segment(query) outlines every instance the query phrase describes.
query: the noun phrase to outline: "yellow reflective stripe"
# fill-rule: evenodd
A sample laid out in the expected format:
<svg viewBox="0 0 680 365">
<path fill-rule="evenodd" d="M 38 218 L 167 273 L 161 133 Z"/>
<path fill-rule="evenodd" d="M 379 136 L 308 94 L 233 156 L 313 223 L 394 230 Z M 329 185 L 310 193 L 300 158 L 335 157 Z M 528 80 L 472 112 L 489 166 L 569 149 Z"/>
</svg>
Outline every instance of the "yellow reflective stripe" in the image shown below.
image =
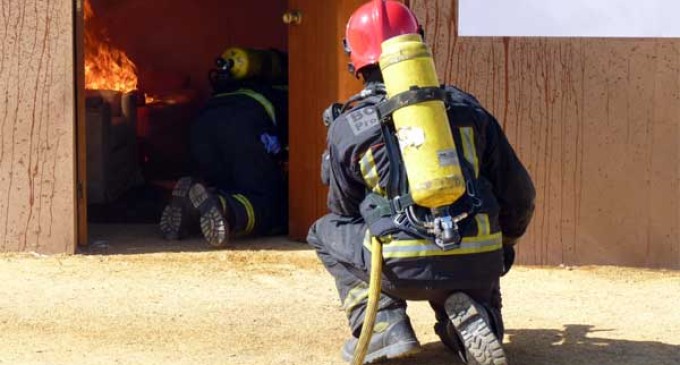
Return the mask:
<svg viewBox="0 0 680 365">
<path fill-rule="evenodd" d="M 474 170 L 475 176 L 479 178 L 479 162 L 476 148 L 474 130 L 472 127 L 459 127 L 465 157 L 468 162 L 473 166 Z M 491 228 L 488 214 L 479 213 L 475 215 L 476 222 L 478 230 L 478 234 L 477 237 L 491 237 Z"/>
<path fill-rule="evenodd" d="M 502 235 L 499 231 L 498 233 L 492 234 L 486 236 L 468 237 L 464 237 L 459 248 L 446 251 L 442 250 L 437 246 L 428 240 L 394 240 L 383 245 L 383 257 L 387 259 L 392 258 L 416 258 L 440 256 L 448 256 L 485 253 L 495 251 L 501 249 L 502 245 Z M 364 246 L 370 249 L 370 236 L 364 242 Z"/>
<path fill-rule="evenodd" d="M 252 98 L 256 101 L 261 104 L 272 121 L 276 126 L 277 122 L 276 115 L 274 106 L 266 97 L 261 94 L 249 89 L 239 89 L 234 92 L 218 94 L 214 97 L 223 97 L 237 95 L 244 95 Z"/>
<path fill-rule="evenodd" d="M 254 209 L 252 205 L 248 199 L 244 196 L 240 194 L 237 194 L 232 196 L 243 205 L 245 209 L 247 214 L 248 220 L 244 233 L 249 235 L 253 231 L 255 224 L 255 214 Z"/>
<path fill-rule="evenodd" d="M 426 247 L 430 246 L 435 247 L 439 247 L 427 240 L 419 239 L 421 240 L 394 240 L 387 244 L 386 244 L 384 248 L 393 247 Z M 461 243 L 462 245 L 469 244 L 485 243 L 489 241 L 494 241 L 501 238 L 501 233 L 500 232 L 486 236 L 464 237 L 463 238 Z"/>
<path fill-rule="evenodd" d="M 367 284 L 363 282 L 349 291 L 344 301 L 343 306 L 346 312 L 349 313 L 357 306 L 363 301 L 368 298 L 368 288 Z"/>
<path fill-rule="evenodd" d="M 375 193 L 381 194 L 384 192 L 380 186 L 380 180 L 372 150 L 370 148 L 360 160 L 360 167 L 363 178 L 366 183 Z"/>
<path fill-rule="evenodd" d="M 221 205 L 222 211 L 223 212 L 227 212 L 227 203 L 226 198 L 221 195 L 217 195 L 218 198 Z"/>
<path fill-rule="evenodd" d="M 479 164 L 475 145 L 474 132 L 473 127 L 460 127 L 461 136 L 463 147 L 465 157 L 468 162 L 473 165 L 476 177 L 480 176 L 479 175 Z"/>
<path fill-rule="evenodd" d="M 383 255 L 385 259 L 396 258 L 416 258 L 440 256 L 449 256 L 484 253 L 499 250 L 502 246 L 502 233 L 498 233 L 482 237 L 464 237 L 460 246 L 461 247 L 446 251 L 442 250 L 437 246 L 429 241 L 425 240 L 399 240 L 383 246 Z"/>
<path fill-rule="evenodd" d="M 478 236 L 487 236 L 491 234 L 491 230 L 489 218 L 488 214 L 480 213 L 475 215 L 478 231 Z"/>
<path fill-rule="evenodd" d="M 496 244 L 498 245 L 479 248 L 462 248 L 446 251 L 444 251 L 438 248 L 430 250 L 411 252 L 396 252 L 384 253 L 383 257 L 386 259 L 415 258 L 443 256 L 450 256 L 474 254 L 478 254 L 496 251 L 501 249 L 501 243 Z"/>
</svg>

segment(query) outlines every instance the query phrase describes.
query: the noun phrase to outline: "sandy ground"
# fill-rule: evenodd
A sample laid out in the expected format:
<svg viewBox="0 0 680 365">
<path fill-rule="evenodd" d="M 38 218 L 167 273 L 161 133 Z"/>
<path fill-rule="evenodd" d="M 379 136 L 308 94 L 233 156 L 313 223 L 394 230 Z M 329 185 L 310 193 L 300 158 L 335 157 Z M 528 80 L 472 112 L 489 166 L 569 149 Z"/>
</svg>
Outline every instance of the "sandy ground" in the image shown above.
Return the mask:
<svg viewBox="0 0 680 365">
<path fill-rule="evenodd" d="M 100 241 L 84 255 L 52 257 L 29 255 L 0 255 L 0 364 L 293 364 L 297 365 L 340 364 L 339 347 L 347 334 L 346 321 L 335 292 L 333 283 L 306 245 L 275 239 L 240 243 L 225 251 L 204 251 L 200 241 L 147 246 L 135 244 L 136 230 L 120 229 L 117 240 L 124 243 L 118 246 L 112 241 Z M 512 364 L 644 365 L 680 364 L 680 272 L 652 271 L 608 267 L 556 268 L 517 267 L 503 282 L 507 331 L 506 351 Z M 412 303 L 408 309 L 425 350 L 409 359 L 389 362 L 396 365 L 415 364 L 445 365 L 458 363 L 438 341 L 432 330 L 434 318 L 426 303 Z"/>
</svg>

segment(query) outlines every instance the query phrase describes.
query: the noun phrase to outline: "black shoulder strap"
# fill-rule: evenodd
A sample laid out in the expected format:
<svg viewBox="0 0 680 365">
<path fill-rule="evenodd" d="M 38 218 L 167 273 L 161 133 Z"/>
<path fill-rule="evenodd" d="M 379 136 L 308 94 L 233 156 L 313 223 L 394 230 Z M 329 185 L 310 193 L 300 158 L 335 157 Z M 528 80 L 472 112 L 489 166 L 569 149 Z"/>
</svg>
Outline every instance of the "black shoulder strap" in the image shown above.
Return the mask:
<svg viewBox="0 0 680 365">
<path fill-rule="evenodd" d="M 440 87 L 424 87 L 422 88 L 415 86 L 408 90 L 399 94 L 395 95 L 388 100 L 380 104 L 378 108 L 379 114 L 381 118 L 385 118 L 391 115 L 396 111 L 402 108 L 415 104 L 430 101 L 438 100 L 444 102 L 448 102 L 448 96 L 446 91 Z"/>
<path fill-rule="evenodd" d="M 342 104 L 338 103 L 332 103 L 323 113 L 323 121 L 324 125 L 328 128 L 341 114 Z"/>
<path fill-rule="evenodd" d="M 348 100 L 344 105 L 341 110 L 343 113 L 350 110 L 367 104 L 372 105 L 378 104 L 380 102 L 385 99 L 386 91 L 384 85 L 378 84 L 380 85 L 372 85 L 365 88 L 360 92 L 352 96 Z"/>
<path fill-rule="evenodd" d="M 470 201 L 470 207 L 466 209 L 470 214 L 468 215 L 473 216 L 477 211 L 481 205 L 481 199 L 477 196 L 478 192 L 478 178 L 476 177 L 474 168 L 470 162 L 465 158 L 461 157 L 464 156 L 462 136 L 459 128 L 453 127 L 452 131 L 457 154 L 462 158 L 459 158 L 459 162 L 466 184 L 466 194 Z"/>
</svg>

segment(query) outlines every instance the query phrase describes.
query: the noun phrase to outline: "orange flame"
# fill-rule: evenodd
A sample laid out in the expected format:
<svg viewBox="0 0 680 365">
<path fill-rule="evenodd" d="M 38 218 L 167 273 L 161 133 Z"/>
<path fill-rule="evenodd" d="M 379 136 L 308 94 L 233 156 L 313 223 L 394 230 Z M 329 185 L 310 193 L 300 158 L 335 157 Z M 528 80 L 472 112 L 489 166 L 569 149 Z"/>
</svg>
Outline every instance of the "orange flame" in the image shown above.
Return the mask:
<svg viewBox="0 0 680 365">
<path fill-rule="evenodd" d="M 136 90 L 138 81 L 136 73 L 136 66 L 128 57 L 124 52 L 111 45 L 105 29 L 94 22 L 95 15 L 90 0 L 85 0 L 84 5 L 85 33 L 85 85 L 86 89 L 97 90 L 113 90 L 121 92 L 128 92 Z"/>
</svg>

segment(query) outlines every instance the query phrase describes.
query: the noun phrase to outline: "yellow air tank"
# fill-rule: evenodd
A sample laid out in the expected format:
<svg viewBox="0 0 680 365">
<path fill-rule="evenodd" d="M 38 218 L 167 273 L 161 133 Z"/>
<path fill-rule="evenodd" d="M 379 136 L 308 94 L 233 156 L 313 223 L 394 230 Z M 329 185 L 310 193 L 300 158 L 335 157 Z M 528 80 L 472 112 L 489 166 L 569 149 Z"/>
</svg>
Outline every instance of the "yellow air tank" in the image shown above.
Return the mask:
<svg viewBox="0 0 680 365">
<path fill-rule="evenodd" d="M 222 58 L 226 61 L 231 61 L 232 65 L 230 72 L 235 79 L 263 78 L 269 80 L 277 80 L 285 76 L 284 65 L 280 55 L 274 51 L 264 50 L 250 49 L 238 47 L 233 47 L 228 49 L 222 54 Z"/>
<path fill-rule="evenodd" d="M 465 185 L 444 102 L 439 100 L 433 100 L 409 105 L 394 112 L 393 119 L 408 180 L 410 192 L 415 203 L 423 207 L 436 208 L 452 204 L 465 193 Z M 409 90 L 414 86 L 421 87 L 440 87 L 431 52 L 419 34 L 408 34 L 391 38 L 383 43 L 380 65 L 385 83 L 388 98 Z"/>
</svg>

